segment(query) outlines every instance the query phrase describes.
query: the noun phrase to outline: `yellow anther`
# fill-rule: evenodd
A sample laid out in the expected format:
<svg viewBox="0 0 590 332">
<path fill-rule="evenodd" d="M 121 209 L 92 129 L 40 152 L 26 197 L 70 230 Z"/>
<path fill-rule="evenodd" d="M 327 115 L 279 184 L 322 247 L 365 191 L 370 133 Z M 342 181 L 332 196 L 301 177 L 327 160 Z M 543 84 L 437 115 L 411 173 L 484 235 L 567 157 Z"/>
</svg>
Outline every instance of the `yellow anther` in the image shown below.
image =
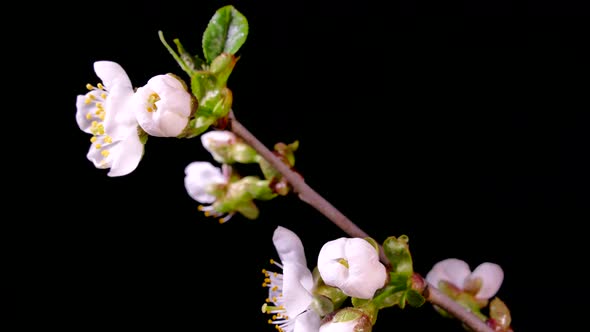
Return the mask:
<svg viewBox="0 0 590 332">
<path fill-rule="evenodd" d="M 285 309 L 283 305 L 279 305 L 278 308 L 281 309 Z"/>
<path fill-rule="evenodd" d="M 272 281 L 268 278 L 266 278 L 265 277 L 264 282 L 269 283 Z"/>
<path fill-rule="evenodd" d="M 99 110 L 103 108 L 103 104 L 100 102 L 96 102 L 96 106 Z"/>
<path fill-rule="evenodd" d="M 91 127 L 95 128 L 96 127 L 98 126 L 98 121 L 92 121 L 91 123 Z"/>
<path fill-rule="evenodd" d="M 273 322 L 270 318 L 268 321 L 268 324 L 273 324 Z"/>
<path fill-rule="evenodd" d="M 211 215 L 209 211 L 205 211 L 204 214 L 207 218 L 208 217 Z"/>
<path fill-rule="evenodd" d="M 97 85 L 98 89 L 103 90 L 104 88 L 103 84 L 102 83 L 98 83 Z"/>
<path fill-rule="evenodd" d="M 90 104 L 92 101 L 92 99 L 88 97 L 85 99 L 85 104 Z"/>
<path fill-rule="evenodd" d="M 101 120 L 104 121 L 105 117 L 105 113 L 103 112 L 98 115 Z"/>
<path fill-rule="evenodd" d="M 267 284 L 263 282 L 262 285 L 262 287 L 267 287 Z"/>
<path fill-rule="evenodd" d="M 87 85 L 86 83 L 86 88 L 89 90 L 93 90 L 94 88 L 94 86 L 89 83 Z"/>
<path fill-rule="evenodd" d="M 103 92 L 103 93 L 100 94 L 100 95 L 102 99 L 106 99 L 107 98 L 107 94 Z"/>
<path fill-rule="evenodd" d="M 147 107 L 147 111 L 151 113 L 152 111 L 153 113 L 153 109 L 151 107 Z"/>
<path fill-rule="evenodd" d="M 270 264 L 274 264 L 276 262 L 272 259 L 270 259 Z"/>
<path fill-rule="evenodd" d="M 273 299 L 273 303 L 274 301 L 276 304 L 277 300 L 277 297 L 273 297 L 272 301 Z"/>
<path fill-rule="evenodd" d="M 103 140 L 105 144 L 106 143 L 108 144 L 112 143 L 112 139 L 111 137 L 107 135 L 108 136 L 105 136 Z"/>
<path fill-rule="evenodd" d="M 265 277 L 269 277 L 271 275 L 267 272 L 265 272 Z"/>
<path fill-rule="evenodd" d="M 107 157 L 108 157 L 110 153 L 108 150 L 105 150 L 101 151 L 102 156 L 106 158 Z"/>
<path fill-rule="evenodd" d="M 276 320 L 277 318 L 276 314 L 275 316 L 274 314 L 272 317 L 272 320 Z"/>
<path fill-rule="evenodd" d="M 86 115 L 86 119 L 89 120 L 92 118 L 92 114 L 91 113 L 87 113 Z"/>
<path fill-rule="evenodd" d="M 278 290 L 278 286 L 275 286 L 270 289 L 273 291 L 277 291 Z"/>
<path fill-rule="evenodd" d="M 95 149 L 99 149 L 103 146 L 99 143 L 96 143 L 95 147 L 97 148 Z"/>
<path fill-rule="evenodd" d="M 270 302 L 270 300 L 271 299 L 267 298 L 266 297 L 265 302 L 269 303 L 267 302 Z"/>
<path fill-rule="evenodd" d="M 226 222 L 226 219 L 222 218 L 220 218 L 219 221 L 220 224 L 222 224 Z"/>
<path fill-rule="evenodd" d="M 199 205 L 198 208 L 199 211 L 203 211 L 204 206 L 203 205 Z"/>
<path fill-rule="evenodd" d="M 92 136 L 90 140 L 91 142 L 92 143 L 96 142 L 97 138 L 98 137 L 94 136 L 93 137 Z"/>
<path fill-rule="evenodd" d="M 265 274 L 268 272 L 264 269 L 262 269 L 262 273 Z"/>
<path fill-rule="evenodd" d="M 273 273 L 274 277 L 278 277 L 278 273 L 276 272 Z"/>
</svg>

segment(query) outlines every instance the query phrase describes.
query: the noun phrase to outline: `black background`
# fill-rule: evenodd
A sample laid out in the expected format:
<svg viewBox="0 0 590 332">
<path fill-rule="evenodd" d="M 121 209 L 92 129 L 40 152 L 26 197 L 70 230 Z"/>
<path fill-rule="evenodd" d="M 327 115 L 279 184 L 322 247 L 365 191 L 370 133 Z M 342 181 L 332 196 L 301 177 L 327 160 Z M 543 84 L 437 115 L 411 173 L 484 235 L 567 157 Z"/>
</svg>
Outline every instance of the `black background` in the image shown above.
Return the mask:
<svg viewBox="0 0 590 332">
<path fill-rule="evenodd" d="M 18 239 L 7 251 L 17 282 L 4 288 L 7 294 L 38 309 L 25 320 L 64 330 L 123 329 L 196 330 L 215 323 L 214 329 L 270 330 L 260 309 L 266 295 L 260 270 L 276 255 L 270 237 L 278 224 L 301 235 L 311 268 L 324 242 L 346 235 L 319 213 L 292 195 L 259 204 L 261 217 L 253 222 L 237 216 L 224 225 L 203 216 L 183 189 L 184 167 L 194 160 L 212 160 L 197 140 L 150 138 L 138 169 L 126 177 L 109 178 L 85 158 L 90 139 L 75 123 L 75 96 L 85 93 L 85 84 L 99 82 L 91 67 L 95 60 L 111 60 L 123 65 L 135 86 L 142 86 L 152 76 L 169 72 L 184 75 L 157 38 L 157 30 L 163 30 L 168 39 L 179 38 L 190 52 L 200 52 L 200 37 L 216 8 L 233 3 L 249 20 L 250 32 L 229 84 L 234 94 L 234 111 L 239 120 L 269 147 L 278 142 L 300 141 L 296 167 L 314 188 L 379 242 L 391 235 L 408 234 L 416 270 L 425 275 L 433 264 L 450 256 L 465 260 L 473 268 L 485 260 L 502 265 L 506 279 L 498 294 L 512 310 L 515 331 L 561 329 L 578 317 L 573 311 L 583 306 L 588 288 L 585 275 L 585 230 L 588 219 L 588 162 L 590 117 L 588 113 L 588 10 L 575 2 L 433 2 L 323 1 L 319 2 L 239 1 L 165 1 L 80 3 L 75 5 L 41 4 L 17 14 L 24 26 L 9 29 L 7 45 L 13 45 L 19 65 L 5 69 L 17 79 L 10 92 L 25 104 L 9 107 L 6 113 L 19 120 L 6 123 L 7 208 L 16 208 L 5 223 L 17 227 Z M 459 323 L 439 317 L 430 306 L 417 309 L 389 309 L 380 313 L 375 331 L 402 329 L 460 331 Z"/>
</svg>

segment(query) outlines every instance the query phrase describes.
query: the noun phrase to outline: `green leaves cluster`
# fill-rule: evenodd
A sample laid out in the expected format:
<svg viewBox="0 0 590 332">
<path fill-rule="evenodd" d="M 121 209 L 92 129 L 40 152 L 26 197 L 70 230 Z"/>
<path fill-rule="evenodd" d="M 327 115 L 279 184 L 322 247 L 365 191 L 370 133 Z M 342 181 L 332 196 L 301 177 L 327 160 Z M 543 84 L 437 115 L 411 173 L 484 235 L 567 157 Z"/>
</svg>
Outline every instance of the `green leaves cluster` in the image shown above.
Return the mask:
<svg viewBox="0 0 590 332">
<path fill-rule="evenodd" d="M 227 82 L 238 59 L 235 55 L 244 43 L 248 34 L 248 23 L 246 18 L 232 6 L 228 5 L 217 10 L 211 19 L 202 37 L 202 47 L 203 57 L 189 53 L 177 38 L 173 40 L 176 50 L 169 45 L 164 37 L 163 32 L 159 30 L 159 36 L 161 41 L 182 69 L 190 78 L 191 91 L 198 101 L 198 107 L 196 112 L 189 122 L 189 129 L 185 135 L 188 139 L 204 132 L 211 126 L 223 127 L 227 120 L 228 115 L 231 109 L 233 98 L 231 90 L 227 86 Z"/>
</svg>

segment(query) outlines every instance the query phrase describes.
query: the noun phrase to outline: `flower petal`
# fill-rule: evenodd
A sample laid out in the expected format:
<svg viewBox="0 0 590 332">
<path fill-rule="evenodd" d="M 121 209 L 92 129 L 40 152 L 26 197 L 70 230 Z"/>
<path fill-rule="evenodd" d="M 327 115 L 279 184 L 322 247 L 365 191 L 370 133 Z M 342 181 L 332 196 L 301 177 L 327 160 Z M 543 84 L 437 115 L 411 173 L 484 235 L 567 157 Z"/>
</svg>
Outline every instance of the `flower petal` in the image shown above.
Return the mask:
<svg viewBox="0 0 590 332">
<path fill-rule="evenodd" d="M 355 320 L 349 320 L 351 321 L 341 322 L 334 322 L 332 321 L 322 324 L 319 330 L 321 332 L 356 332 L 355 328 L 359 321 Z"/>
<path fill-rule="evenodd" d="M 137 132 L 137 128 L 138 124 L 134 113 L 134 109 L 133 88 L 117 84 L 112 87 L 105 103 L 105 116 L 104 125 L 106 133 L 115 139 L 123 139 L 128 136 L 131 129 Z"/>
<path fill-rule="evenodd" d="M 349 274 L 345 283 L 341 288 L 344 293 L 351 296 L 363 299 L 369 299 L 373 297 L 375 291 L 383 287 L 387 278 L 387 273 L 384 265 L 379 262 L 379 255 L 373 246 L 365 240 L 360 238 L 349 238 L 345 244 L 345 258 L 348 262 L 349 268 Z"/>
<path fill-rule="evenodd" d="M 126 86 L 132 89 L 131 81 L 126 73 L 122 67 L 118 63 L 110 61 L 98 61 L 94 63 L 94 68 L 95 72 L 100 79 L 108 91 L 115 85 L 121 85 Z"/>
<path fill-rule="evenodd" d="M 272 240 L 282 264 L 293 263 L 299 264 L 303 266 L 307 266 L 303 245 L 299 237 L 295 233 L 288 229 L 281 226 L 278 226 L 274 231 Z"/>
<path fill-rule="evenodd" d="M 373 246 L 365 240 L 360 238 L 341 238 L 329 242 L 324 245 L 320 251 L 318 259 L 318 268 L 323 280 L 326 284 L 340 288 L 345 294 L 354 297 L 365 299 L 372 298 L 376 290 L 383 287 L 387 278 L 387 273 L 385 268 L 379 261 L 379 257 L 377 252 Z M 340 262 L 342 259 L 346 261 L 347 267 Z"/>
<path fill-rule="evenodd" d="M 127 175 L 136 169 L 143 155 L 143 149 L 144 147 L 139 138 L 136 132 L 130 134 L 127 138 L 121 141 L 114 147 L 110 150 L 110 154 L 116 156 L 113 159 L 108 176 L 113 177 Z"/>
<path fill-rule="evenodd" d="M 471 274 L 468 278 L 481 278 L 482 282 L 482 286 L 478 293 L 476 294 L 476 298 L 481 299 L 489 299 L 493 297 L 499 290 L 504 278 L 504 273 L 501 267 L 497 264 L 487 262 L 479 265 Z"/>
<path fill-rule="evenodd" d="M 345 237 L 330 241 L 324 244 L 320 250 L 318 257 L 317 267 L 324 282 L 328 285 L 336 287 L 340 287 L 348 277 L 349 269 L 338 261 L 345 257 L 344 243 L 346 239 Z"/>
<path fill-rule="evenodd" d="M 101 120 L 95 113 L 97 108 L 95 102 L 89 102 L 89 96 L 92 96 L 96 99 L 101 99 L 99 90 L 94 90 L 89 92 L 85 95 L 77 95 L 76 106 L 77 110 L 76 115 L 76 120 L 78 125 L 81 130 L 87 133 L 91 133 L 90 129 L 93 121 Z"/>
<path fill-rule="evenodd" d="M 313 299 L 310 291 L 313 285 L 313 277 L 307 266 L 292 262 L 283 263 L 283 292 L 284 306 L 288 316 L 291 317 L 295 317 L 307 309 L 311 304 Z"/>
<path fill-rule="evenodd" d="M 293 332 L 318 332 L 320 328 L 321 320 L 320 316 L 313 310 L 309 309 L 296 317 L 295 319 L 294 328 Z"/>
<path fill-rule="evenodd" d="M 207 204 L 208 203 L 212 203 L 216 200 L 215 196 L 209 193 L 209 186 L 216 184 L 223 184 L 227 182 L 220 169 L 207 162 L 194 162 L 185 167 L 185 187 L 190 196 L 195 200 L 201 203 Z"/>
<path fill-rule="evenodd" d="M 467 263 L 461 260 L 453 258 L 449 258 L 435 264 L 426 276 L 427 281 L 432 285 L 438 288 L 440 279 L 451 283 L 458 288 L 462 289 L 464 281 L 471 273 L 470 269 Z"/>
</svg>

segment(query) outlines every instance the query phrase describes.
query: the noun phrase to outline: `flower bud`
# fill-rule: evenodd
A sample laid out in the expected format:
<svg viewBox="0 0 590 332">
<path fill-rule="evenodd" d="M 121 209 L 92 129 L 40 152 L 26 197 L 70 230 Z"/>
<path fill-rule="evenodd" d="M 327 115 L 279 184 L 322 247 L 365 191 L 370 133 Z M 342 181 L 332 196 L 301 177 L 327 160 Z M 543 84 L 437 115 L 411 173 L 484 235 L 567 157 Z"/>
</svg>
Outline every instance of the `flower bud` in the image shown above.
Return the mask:
<svg viewBox="0 0 590 332">
<path fill-rule="evenodd" d="M 187 126 L 192 109 L 192 96 L 187 92 L 184 84 L 179 79 L 171 75 L 159 75 L 150 79 L 145 86 L 138 88 L 134 96 L 138 102 L 135 112 L 136 117 L 139 124 L 145 132 L 152 136 L 165 137 L 175 137 L 180 135 Z"/>
</svg>

